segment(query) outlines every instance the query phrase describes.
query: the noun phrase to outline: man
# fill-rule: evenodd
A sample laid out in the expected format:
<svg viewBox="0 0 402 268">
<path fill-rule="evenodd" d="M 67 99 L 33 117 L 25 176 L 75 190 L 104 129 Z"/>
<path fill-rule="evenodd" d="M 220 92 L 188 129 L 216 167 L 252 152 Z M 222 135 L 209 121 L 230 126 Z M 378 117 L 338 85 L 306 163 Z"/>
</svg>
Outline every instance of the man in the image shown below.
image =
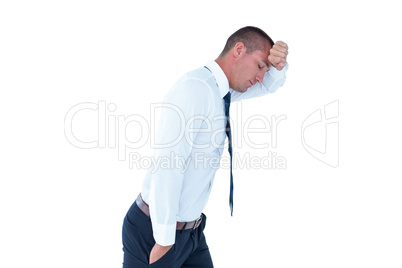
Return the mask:
<svg viewBox="0 0 402 268">
<path fill-rule="evenodd" d="M 230 36 L 220 56 L 203 67 L 187 73 L 174 85 L 165 98 L 160 120 L 160 124 L 155 135 L 154 163 L 159 163 L 157 167 L 150 169 L 144 181 L 141 193 L 128 211 L 123 224 L 123 240 L 124 260 L 123 267 L 213 267 L 212 261 L 203 231 L 205 227 L 206 217 L 202 211 L 206 204 L 223 149 L 226 136 L 229 136 L 229 151 L 232 155 L 230 124 L 228 119 L 230 102 L 264 95 L 274 92 L 285 83 L 286 61 L 289 47 L 283 42 L 279 41 L 275 44 L 269 36 L 260 29 L 251 26 L 240 29 Z M 230 205 L 232 210 L 233 201 L 232 174 L 230 174 L 231 183 L 230 196 Z"/>
</svg>

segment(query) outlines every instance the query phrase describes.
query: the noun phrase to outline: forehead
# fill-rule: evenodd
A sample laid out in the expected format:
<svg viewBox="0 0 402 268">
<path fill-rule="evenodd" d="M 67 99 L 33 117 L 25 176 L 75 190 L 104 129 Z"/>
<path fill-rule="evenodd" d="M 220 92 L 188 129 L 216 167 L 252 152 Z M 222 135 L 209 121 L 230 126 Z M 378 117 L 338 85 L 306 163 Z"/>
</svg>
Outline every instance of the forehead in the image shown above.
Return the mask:
<svg viewBox="0 0 402 268">
<path fill-rule="evenodd" d="M 259 61 L 265 63 L 268 67 L 269 65 L 268 58 L 270 51 L 271 46 L 267 46 L 263 51 L 259 50 L 254 51 L 251 55 L 253 58 Z"/>
</svg>

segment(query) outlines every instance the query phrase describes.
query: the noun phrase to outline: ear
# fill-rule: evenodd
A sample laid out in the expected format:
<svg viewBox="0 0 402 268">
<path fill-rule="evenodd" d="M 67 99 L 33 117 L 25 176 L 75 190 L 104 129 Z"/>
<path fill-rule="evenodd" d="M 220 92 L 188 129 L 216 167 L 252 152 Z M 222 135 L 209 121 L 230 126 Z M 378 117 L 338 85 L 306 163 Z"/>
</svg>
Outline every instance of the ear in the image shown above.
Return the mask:
<svg viewBox="0 0 402 268">
<path fill-rule="evenodd" d="M 238 42 L 238 44 L 237 42 L 233 49 L 233 56 L 236 58 L 238 58 L 246 52 L 246 48 L 242 42 Z"/>
</svg>

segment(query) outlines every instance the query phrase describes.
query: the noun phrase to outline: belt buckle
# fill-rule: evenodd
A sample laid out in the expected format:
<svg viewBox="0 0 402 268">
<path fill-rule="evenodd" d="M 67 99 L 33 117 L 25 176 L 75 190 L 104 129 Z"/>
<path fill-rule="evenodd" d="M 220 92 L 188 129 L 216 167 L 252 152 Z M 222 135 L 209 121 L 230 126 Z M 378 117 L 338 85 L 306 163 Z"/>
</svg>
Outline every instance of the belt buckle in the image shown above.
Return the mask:
<svg viewBox="0 0 402 268">
<path fill-rule="evenodd" d="M 202 219 L 202 214 L 195 220 L 192 230 L 195 230 L 198 226 Z"/>
</svg>

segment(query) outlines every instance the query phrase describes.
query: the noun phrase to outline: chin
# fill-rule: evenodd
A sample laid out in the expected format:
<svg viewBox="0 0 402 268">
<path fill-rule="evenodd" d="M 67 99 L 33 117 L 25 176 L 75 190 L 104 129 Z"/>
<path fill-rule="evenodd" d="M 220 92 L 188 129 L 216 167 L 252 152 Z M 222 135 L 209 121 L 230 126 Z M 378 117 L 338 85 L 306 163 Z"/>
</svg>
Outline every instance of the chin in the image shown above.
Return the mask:
<svg viewBox="0 0 402 268">
<path fill-rule="evenodd" d="M 246 88 L 242 88 L 232 89 L 237 92 L 242 93 L 246 92 L 248 90 L 247 86 Z"/>
</svg>

